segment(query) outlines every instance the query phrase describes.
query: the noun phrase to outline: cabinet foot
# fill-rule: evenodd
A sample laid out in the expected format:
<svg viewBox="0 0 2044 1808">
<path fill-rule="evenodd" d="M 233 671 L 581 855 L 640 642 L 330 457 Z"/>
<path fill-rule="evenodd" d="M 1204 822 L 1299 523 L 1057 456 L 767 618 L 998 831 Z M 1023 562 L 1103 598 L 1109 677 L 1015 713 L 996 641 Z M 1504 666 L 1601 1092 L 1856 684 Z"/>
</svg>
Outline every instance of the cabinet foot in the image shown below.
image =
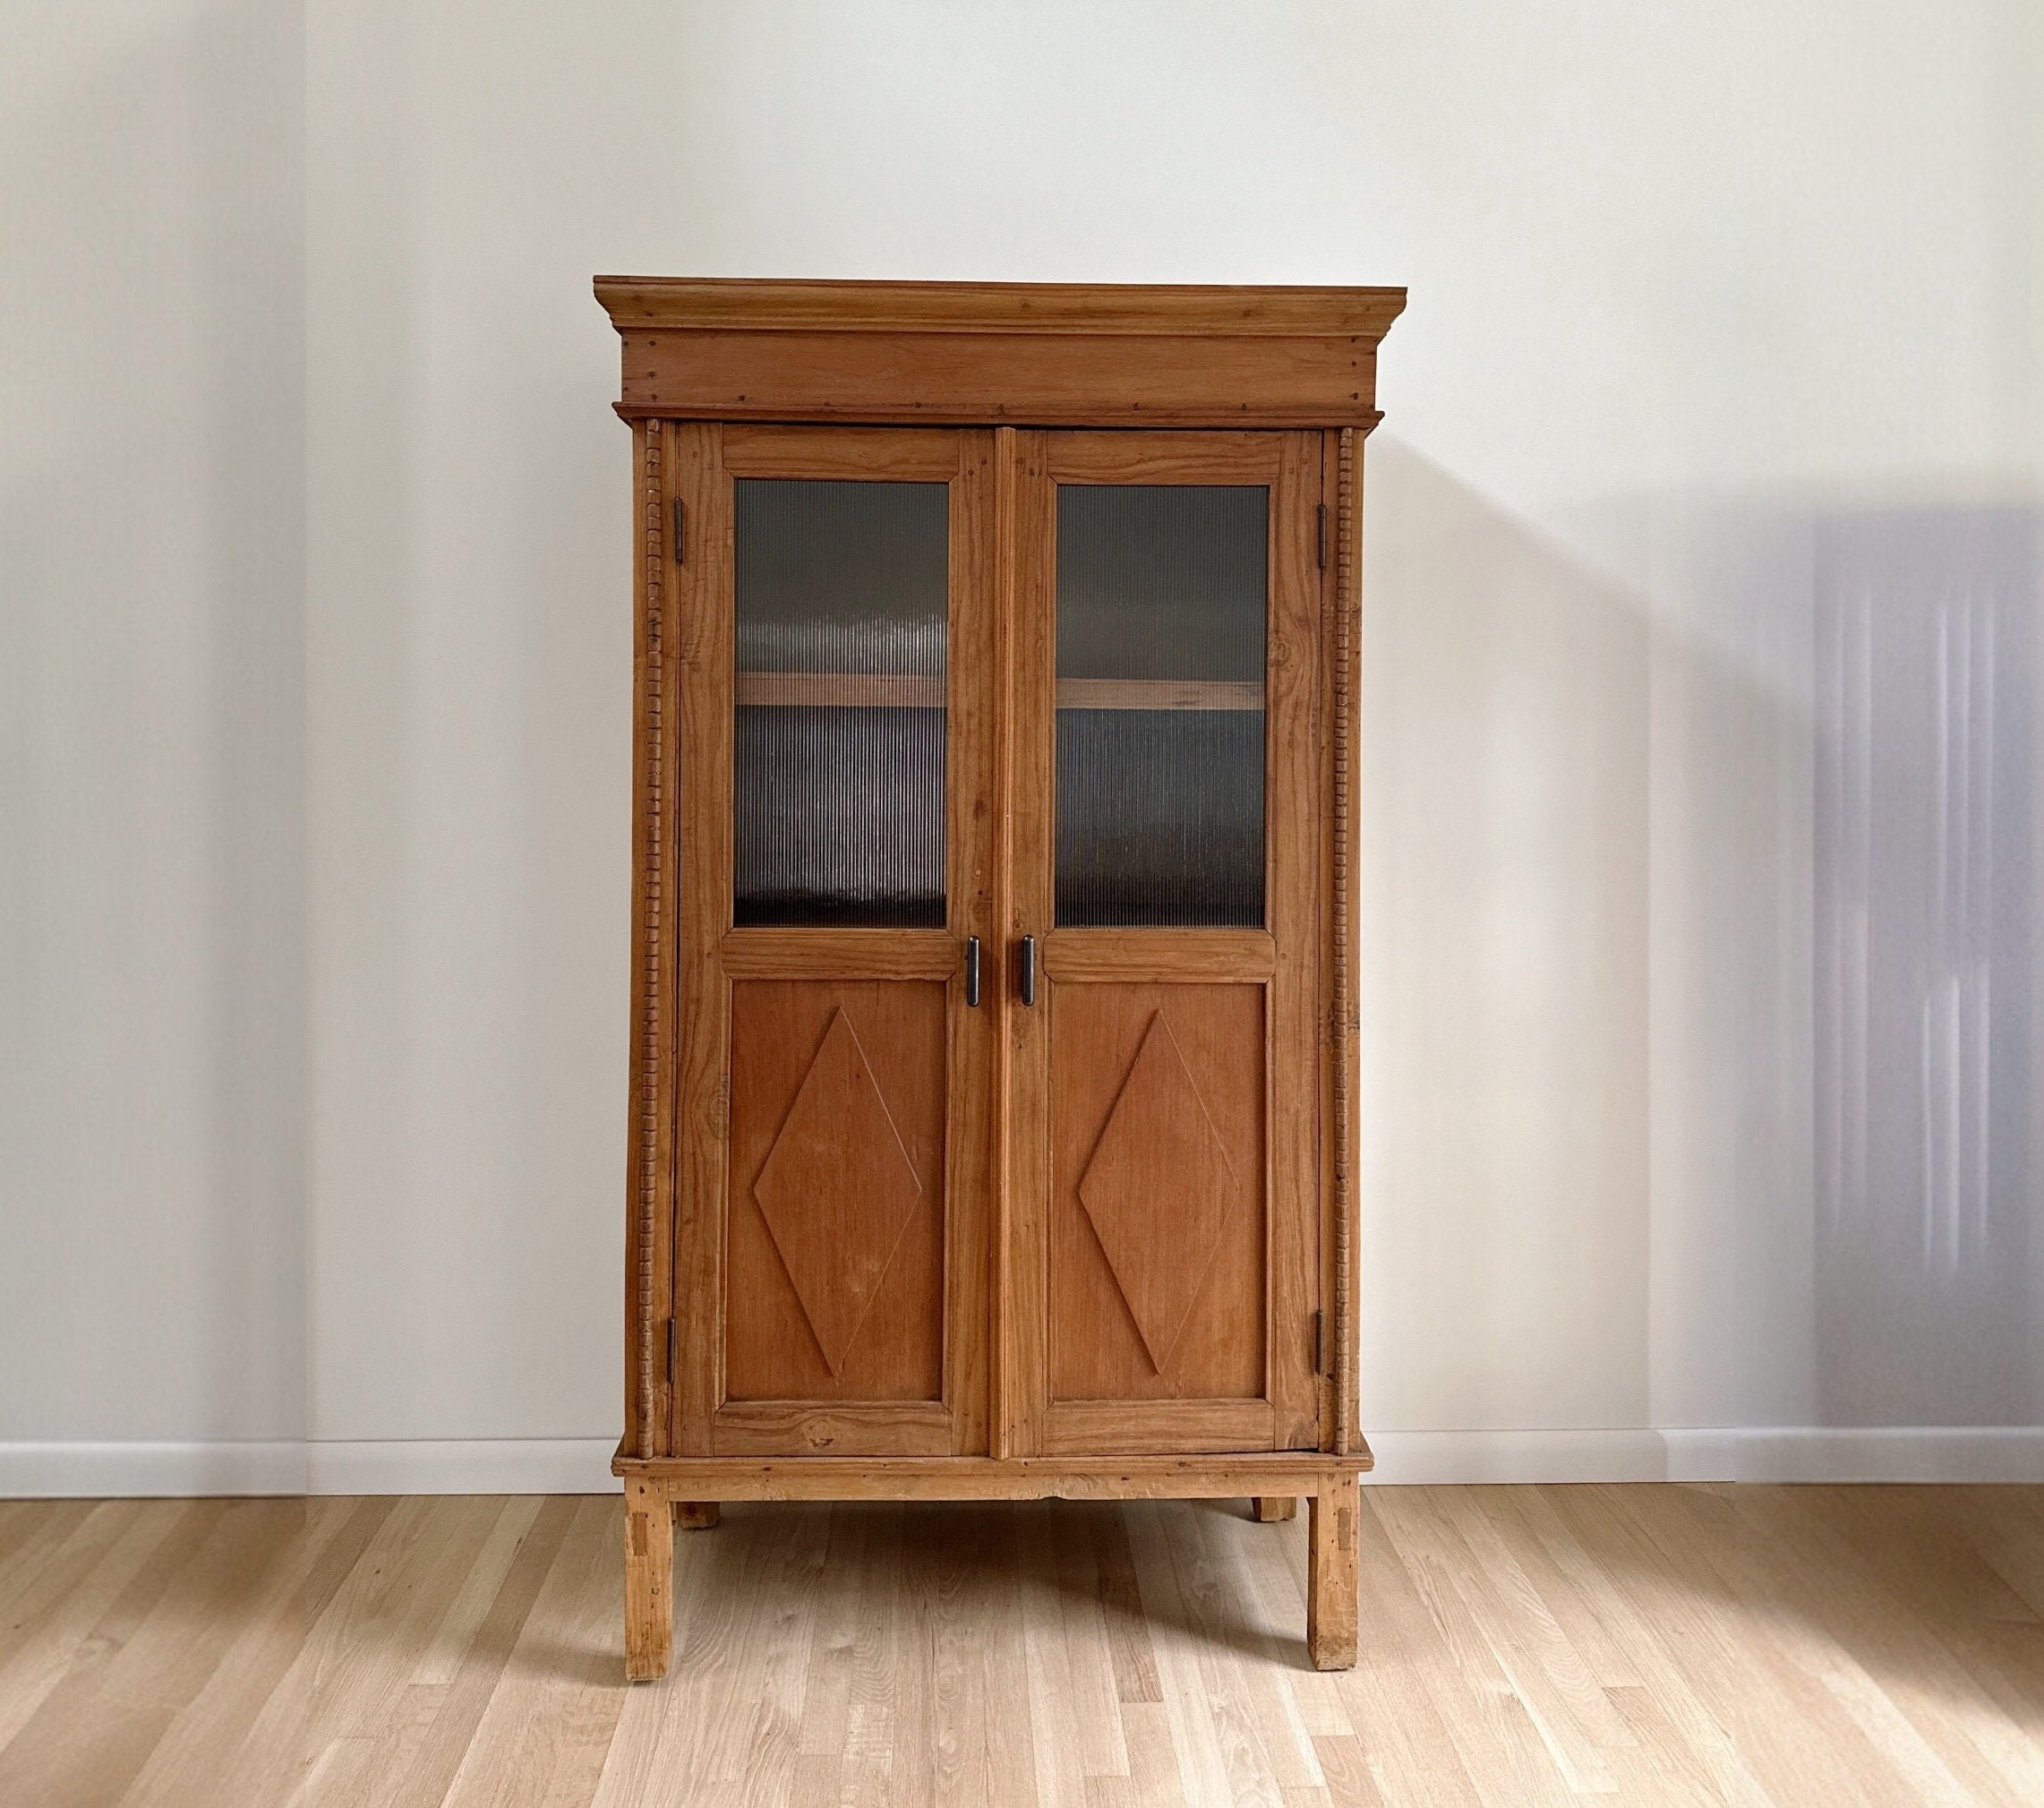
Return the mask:
<svg viewBox="0 0 2044 1808">
<path fill-rule="evenodd" d="M 626 1483 L 625 1559 L 625 1615 L 626 1675 L 629 1682 L 653 1681 L 665 1675 L 671 1665 L 672 1650 L 672 1591 L 673 1514 L 665 1495 L 654 1485 L 629 1480 Z"/>
<path fill-rule="evenodd" d="M 1297 1506 L 1296 1496 L 1257 1496 L 1253 1499 L 1253 1516 L 1256 1521 L 1265 1523 L 1288 1521 L 1296 1517 Z"/>
<path fill-rule="evenodd" d="M 716 1527 L 720 1518 L 720 1507 L 717 1502 L 677 1501 L 672 1504 L 675 1527 L 683 1530 L 706 1530 Z"/>
<path fill-rule="evenodd" d="M 1307 1636 L 1309 1654 L 1316 1670 L 1352 1668 L 1356 1661 L 1358 1637 L 1358 1543 L 1359 1487 L 1352 1475 L 1337 1480 L 1310 1502 Z"/>
</svg>

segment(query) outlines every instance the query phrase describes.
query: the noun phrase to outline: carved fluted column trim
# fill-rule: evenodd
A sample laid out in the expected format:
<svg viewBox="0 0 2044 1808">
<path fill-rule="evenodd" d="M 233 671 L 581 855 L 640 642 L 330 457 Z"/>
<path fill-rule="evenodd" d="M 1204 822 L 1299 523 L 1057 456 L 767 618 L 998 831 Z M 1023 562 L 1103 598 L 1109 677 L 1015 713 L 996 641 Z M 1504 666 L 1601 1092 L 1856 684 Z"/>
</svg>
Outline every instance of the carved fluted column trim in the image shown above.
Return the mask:
<svg viewBox="0 0 2044 1808">
<path fill-rule="evenodd" d="M 1343 428 L 1338 440 L 1337 498 L 1335 635 L 1331 734 L 1333 831 L 1332 865 L 1333 919 L 1333 1212 L 1334 1240 L 1332 1374 L 1335 1400 L 1335 1451 L 1348 1454 L 1356 1443 L 1355 1321 L 1353 1283 L 1355 1199 L 1352 1159 L 1356 1010 L 1352 949 L 1356 930 L 1353 884 L 1354 758 L 1352 722 L 1355 717 L 1359 608 L 1356 553 L 1357 436 L 1354 428 Z"/>
<path fill-rule="evenodd" d="M 639 425 L 642 524 L 643 692 L 643 838 L 637 853 L 643 863 L 637 1066 L 637 1448 L 642 1455 L 657 1454 L 654 1309 L 660 1139 L 660 1025 L 666 904 L 663 882 L 666 838 L 664 672 L 666 576 L 663 423 L 654 419 Z"/>
</svg>

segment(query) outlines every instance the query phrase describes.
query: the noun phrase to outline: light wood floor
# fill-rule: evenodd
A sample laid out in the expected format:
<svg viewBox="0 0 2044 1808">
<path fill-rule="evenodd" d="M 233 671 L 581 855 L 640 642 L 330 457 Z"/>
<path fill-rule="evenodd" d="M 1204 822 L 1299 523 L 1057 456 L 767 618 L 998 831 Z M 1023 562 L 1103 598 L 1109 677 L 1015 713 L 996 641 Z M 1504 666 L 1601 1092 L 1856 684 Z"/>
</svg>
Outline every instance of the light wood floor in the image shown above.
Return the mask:
<svg viewBox="0 0 2044 1808">
<path fill-rule="evenodd" d="M 678 1535 L 676 1672 L 663 1685 L 621 1684 L 620 1503 L 615 1497 L 256 1502 L 0 1503 L 0 1803 L 10 1808 L 116 1804 L 1721 1804 L 1890 1808 L 1919 1804 L 2044 1804 L 2044 1490 L 1627 1487 L 1364 1490 L 1362 1662 L 1350 1675 L 1315 1675 L 1303 1656 L 1304 1522 L 1253 1524 L 1243 1503 L 727 1508 L 719 1530 Z"/>
</svg>

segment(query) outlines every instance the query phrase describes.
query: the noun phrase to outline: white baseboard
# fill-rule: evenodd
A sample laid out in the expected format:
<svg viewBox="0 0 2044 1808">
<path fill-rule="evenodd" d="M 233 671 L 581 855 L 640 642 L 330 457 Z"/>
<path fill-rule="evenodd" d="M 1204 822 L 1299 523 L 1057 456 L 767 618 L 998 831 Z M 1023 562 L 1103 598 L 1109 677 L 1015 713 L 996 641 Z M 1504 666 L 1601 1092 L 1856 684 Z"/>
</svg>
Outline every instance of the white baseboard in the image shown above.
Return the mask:
<svg viewBox="0 0 2044 1808">
<path fill-rule="evenodd" d="M 1369 1485 L 1582 1482 L 1694 1481 L 1731 1479 L 1738 1433 L 1723 1431 L 1666 1433 L 1643 1429 L 1516 1430 L 1365 1432 L 1377 1465 L 1363 1480 Z"/>
<path fill-rule="evenodd" d="M 1740 1465 L 1735 1479 L 1751 1482 L 2044 1483 L 2044 1427 L 1823 1428 L 1749 1428 L 1739 1433 Z"/>
<path fill-rule="evenodd" d="M 0 1443 L 0 1498 L 395 1494 L 603 1493 L 620 1488 L 609 1469 L 615 1440 L 590 1438 L 539 1440 L 38 1443 Z"/>
<path fill-rule="evenodd" d="M 99 1442 L 0 1442 L 0 1498 L 148 1497 L 219 1495 L 302 1495 L 307 1489 L 307 1454 L 303 1441 Z"/>
<path fill-rule="evenodd" d="M 318 1495 L 406 1494 L 591 1494 L 621 1492 L 621 1484 L 609 1470 L 618 1440 L 611 1438 L 505 1440 L 312 1442 L 307 1444 L 309 1492 Z"/>
<path fill-rule="evenodd" d="M 1371 1485 L 1646 1481 L 2044 1483 L 2044 1427 L 1743 1428 L 1383 1432 L 1369 1437 L 1378 1467 L 1364 1480 Z M 386 1494 L 606 1493 L 620 1487 L 609 1472 L 612 1439 L 54 1443 L 0 1442 L 0 1498 Z"/>
<path fill-rule="evenodd" d="M 1377 1468 L 1364 1481 L 1372 1485 L 1578 1482 L 1968 1483 L 2044 1482 L 2044 1427 L 1752 1427 L 1646 1430 L 1405 1431 L 1368 1435 Z"/>
</svg>

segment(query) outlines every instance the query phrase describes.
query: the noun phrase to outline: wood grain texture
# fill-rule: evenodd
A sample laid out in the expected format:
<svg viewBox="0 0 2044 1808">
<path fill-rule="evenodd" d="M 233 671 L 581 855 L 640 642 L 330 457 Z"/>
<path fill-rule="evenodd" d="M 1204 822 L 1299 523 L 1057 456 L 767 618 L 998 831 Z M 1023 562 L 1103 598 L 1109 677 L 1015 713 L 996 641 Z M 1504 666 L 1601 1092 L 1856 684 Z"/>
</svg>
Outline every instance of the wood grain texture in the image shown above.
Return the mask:
<svg viewBox="0 0 2044 1808">
<path fill-rule="evenodd" d="M 1335 728 L 1353 694 L 1335 646 L 1335 623 L 1340 598 L 1342 546 L 1347 532 L 1340 493 L 1344 471 L 1338 431 L 1321 434 L 1321 514 L 1332 527 L 1333 542 L 1321 573 L 1321 720 L 1318 784 L 1323 806 L 1319 814 L 1317 911 L 1321 955 L 1315 996 L 1320 1059 L 1317 1105 L 1322 1133 L 1318 1138 L 1319 1242 L 1318 1290 L 1322 1319 L 1317 1387 L 1319 1447 L 1337 1449 L 1338 1434 L 1330 1348 L 1349 1334 L 1347 1324 L 1335 1308 L 1337 1252 L 1348 1247 L 1337 1221 L 1336 1096 L 1353 1067 L 1338 1043 L 1335 956 L 1343 932 L 1336 907 L 1336 853 L 1351 845 L 1332 809 Z"/>
<path fill-rule="evenodd" d="M 634 845 L 636 875 L 632 902 L 630 1208 L 628 1212 L 626 1411 L 637 1448 L 646 1455 L 665 1450 L 670 1406 L 660 1333 L 671 1310 L 671 1209 L 672 1096 L 667 1084 L 675 1005 L 668 954 L 675 923 L 676 864 L 671 818 L 675 792 L 675 741 L 671 707 L 677 690 L 666 532 L 673 471 L 665 423 L 654 422 L 634 428 L 638 530 L 634 534 L 635 621 Z"/>
<path fill-rule="evenodd" d="M 712 422 L 675 425 L 673 491 L 685 500 L 694 544 L 678 574 L 680 784 L 674 820 L 688 858 L 681 865 L 676 926 L 677 1036 L 667 1078 L 675 1101 L 673 1280 L 677 1362 L 670 1449 L 700 1455 L 713 1449 L 713 1419 L 724 1393 L 723 1372 L 730 984 L 722 966 L 721 944 L 732 921 L 732 724 L 731 488 L 721 467 L 721 428 Z"/>
<path fill-rule="evenodd" d="M 995 433 L 990 430 L 962 433 L 959 469 L 953 481 L 949 558 L 950 736 L 946 759 L 947 924 L 959 955 L 949 988 L 946 1187 L 950 1203 L 945 1281 L 945 1400 L 953 1415 L 954 1452 L 986 1452 L 990 1443 L 991 1226 L 1001 1170 L 996 1152 L 994 1088 L 1001 1025 L 1000 922 L 996 912 L 1001 880 L 1000 827 L 996 816 L 1002 553 L 998 539 Z M 964 954 L 968 936 L 982 941 L 982 999 L 978 1008 L 966 1004 Z"/>
<path fill-rule="evenodd" d="M 948 981 L 962 968 L 962 939 L 942 930 L 802 929 L 748 927 L 727 930 L 720 939 L 721 968 L 728 980 Z"/>
<path fill-rule="evenodd" d="M 1245 1504 L 742 1504 L 675 1550 L 675 1658 L 667 1685 L 625 1688 L 617 1625 L 623 1513 L 616 1498 L 28 1503 L 12 1511 L 0 1565 L 0 1801 L 52 1808 L 432 1808 L 449 1804 L 1048 1804 L 1504 1808 L 1595 1798 L 1620 1808 L 2031 1805 L 2044 1776 L 2044 1489 L 1654 1487 L 1365 1490 L 1357 1517 L 1364 1659 L 1354 1671 L 1316 1674 L 1303 1651 L 1307 1526 L 1254 1523 Z"/>
<path fill-rule="evenodd" d="M 721 1455 L 802 1453 L 947 1455 L 954 1449 L 954 1412 L 943 1401 L 882 1400 L 842 1403 L 812 1391 L 792 1400 L 727 1400 L 717 1410 L 714 1442 Z"/>
<path fill-rule="evenodd" d="M 1206 336 L 803 331 L 690 330 L 629 332 L 622 338 L 621 406 L 677 417 L 750 422 L 1022 424 L 1128 428 L 1310 427 L 1374 421 L 1375 341 L 1364 337 Z"/>
<path fill-rule="evenodd" d="M 794 672 L 740 671 L 735 676 L 735 702 L 740 707 L 858 707 L 864 708 L 940 708 L 945 705 L 945 679 L 936 676 Z"/>
<path fill-rule="evenodd" d="M 1010 758 L 1008 777 L 1011 913 L 1002 963 L 1005 975 L 1012 975 L 1011 951 L 1028 934 L 1046 947 L 1054 922 L 1056 641 L 1055 637 L 1056 505 L 1046 461 L 1048 434 L 1019 430 L 1013 433 L 1007 628 L 1010 659 Z M 1038 1005 L 1023 1007 L 1011 986 L 1008 991 L 1008 1235 L 1004 1293 L 1008 1352 L 1008 1449 L 1018 1457 L 1036 1453 L 1050 1392 L 1048 1336 L 1051 1159 L 1049 1012 L 1040 986 Z"/>
<path fill-rule="evenodd" d="M 1358 1490 L 1353 1478 L 1345 1478 L 1334 1487 L 1311 1497 L 1309 1505 L 1307 1608 L 1307 1642 L 1312 1661 L 1318 1670 L 1343 1670 L 1356 1663 L 1358 1635 Z"/>
<path fill-rule="evenodd" d="M 1055 1399 L 1045 1413 L 1039 1443 L 1047 1454 L 1120 1452 L 1141 1453 L 1230 1452 L 1268 1451 L 1276 1446 L 1276 1418 L 1270 1402 L 1265 1398 L 1228 1399 L 1210 1394 L 1180 1400 L 1143 1392 L 1128 1399 Z"/>
<path fill-rule="evenodd" d="M 1193 435 L 1178 432 L 1150 433 L 1125 428 L 1117 431 L 1051 432 L 1046 438 L 1045 458 L 1048 474 L 1054 482 L 1094 484 L 1113 484 L 1253 485 L 1272 484 L 1278 479 L 1283 457 L 1282 436 L 1265 431 L 1244 432 L 1210 431 Z"/>
<path fill-rule="evenodd" d="M 985 643 L 990 692 L 988 717 L 991 870 L 988 902 L 989 971 L 985 1003 L 990 1042 L 988 1071 L 991 1090 L 988 1159 L 988 1451 L 997 1459 L 1015 1454 L 1018 1432 L 1031 1408 L 1017 1369 L 1013 1149 L 1015 1001 L 1004 954 L 1017 921 L 1014 884 L 1015 768 L 1015 645 L 1020 444 L 1015 429 L 1003 426 L 993 433 L 991 474 L 994 559 L 994 605 Z"/>
<path fill-rule="evenodd" d="M 637 1480 L 627 1484 L 624 1538 L 625 1615 L 625 1673 L 628 1682 L 651 1681 L 666 1675 L 672 1658 L 673 1515 L 667 1497 L 654 1485 Z"/>
<path fill-rule="evenodd" d="M 1311 1447 L 1321 1443 L 1313 1314 L 1322 1306 L 1319 1282 L 1317 988 L 1325 943 L 1317 905 L 1318 825 L 1323 808 L 1318 787 L 1319 675 L 1321 650 L 1316 500 L 1320 491 L 1321 442 L 1317 434 L 1286 434 L 1279 441 L 1279 467 L 1271 498 L 1268 651 L 1267 920 L 1274 945 L 1275 965 L 1268 992 L 1269 1314 L 1268 1392 L 1277 1416 L 1277 1443 L 1287 1447 Z"/>
<path fill-rule="evenodd" d="M 1153 1012 L 1076 1184 L 1077 1196 L 1155 1370 L 1173 1370 L 1190 1310 L 1205 1281 L 1205 1264 L 1218 1251 L 1223 1225 L 1242 1200 L 1243 1187 L 1201 1092 L 1186 1065 L 1165 1009 Z"/>
<path fill-rule="evenodd" d="M 783 332 L 803 330 L 1142 335 L 1381 336 L 1404 308 L 1403 288 L 1307 286 L 1057 284 L 725 278 L 598 276 L 593 280 L 596 296 L 620 331 L 640 327 Z"/>
<path fill-rule="evenodd" d="M 731 986 L 730 1127 L 731 1167 L 725 1363 L 725 1401 L 939 1401 L 942 1388 L 945 1226 L 945 993 L 939 982 L 744 981 Z M 721 1415 L 716 1448 L 727 1449 Z"/>
<path fill-rule="evenodd" d="M 1052 980 L 1073 982 L 1263 982 L 1277 970 L 1277 947 L 1273 936 L 1261 930 L 1138 929 L 1056 929 L 1043 941 L 1044 973 Z"/>
<path fill-rule="evenodd" d="M 1025 1458 L 885 1456 L 877 1457 L 636 1458 L 622 1453 L 613 1460 L 612 1471 L 628 1480 L 657 1480 L 677 1499 L 713 1496 L 723 1499 L 910 1499 L 957 1501 L 1045 1498 L 1186 1498 L 1313 1492 L 1372 1468 L 1373 1460 L 1365 1450 L 1342 1458 L 1325 1453 L 1262 1450 L 1207 1454 L 1139 1453 Z"/>
<path fill-rule="evenodd" d="M 1360 439 L 1353 430 L 1344 428 L 1338 438 L 1331 654 L 1332 677 L 1329 728 L 1331 945 L 1325 963 L 1331 995 L 1329 1149 L 1331 1160 L 1328 1215 L 1332 1232 L 1330 1319 L 1334 1450 L 1346 1452 L 1356 1436 L 1356 1413 L 1354 1223 L 1359 1019 L 1354 977 L 1357 921 L 1354 869 L 1359 840 L 1359 797 L 1353 751 L 1360 699 L 1359 501 Z"/>
<path fill-rule="evenodd" d="M 958 475 L 969 441 L 952 430 L 871 428 L 852 435 L 827 426 L 731 423 L 722 439 L 723 468 L 733 477 L 850 481 L 949 482 Z"/>
<path fill-rule="evenodd" d="M 1296 1496 L 1257 1496 L 1252 1503 L 1253 1516 L 1261 1523 L 1275 1523 L 1296 1519 L 1298 1503 Z"/>
<path fill-rule="evenodd" d="M 1050 1130 L 1052 1151 L 1048 1302 L 1050 1401 L 1257 1400 L 1264 1396 L 1268 1224 L 1264 989 L 1258 986 L 1057 984 L 1051 990 Z M 1161 1139 L 1159 1166 L 1145 1165 L 1144 1146 Z M 1180 1435 L 1199 1435 L 1181 1419 Z"/>
<path fill-rule="evenodd" d="M 1092 679 L 1060 679 L 1056 687 L 1056 700 L 1057 708 L 1133 710 L 1255 712 L 1265 708 L 1265 688 L 1261 681 Z"/>
</svg>

